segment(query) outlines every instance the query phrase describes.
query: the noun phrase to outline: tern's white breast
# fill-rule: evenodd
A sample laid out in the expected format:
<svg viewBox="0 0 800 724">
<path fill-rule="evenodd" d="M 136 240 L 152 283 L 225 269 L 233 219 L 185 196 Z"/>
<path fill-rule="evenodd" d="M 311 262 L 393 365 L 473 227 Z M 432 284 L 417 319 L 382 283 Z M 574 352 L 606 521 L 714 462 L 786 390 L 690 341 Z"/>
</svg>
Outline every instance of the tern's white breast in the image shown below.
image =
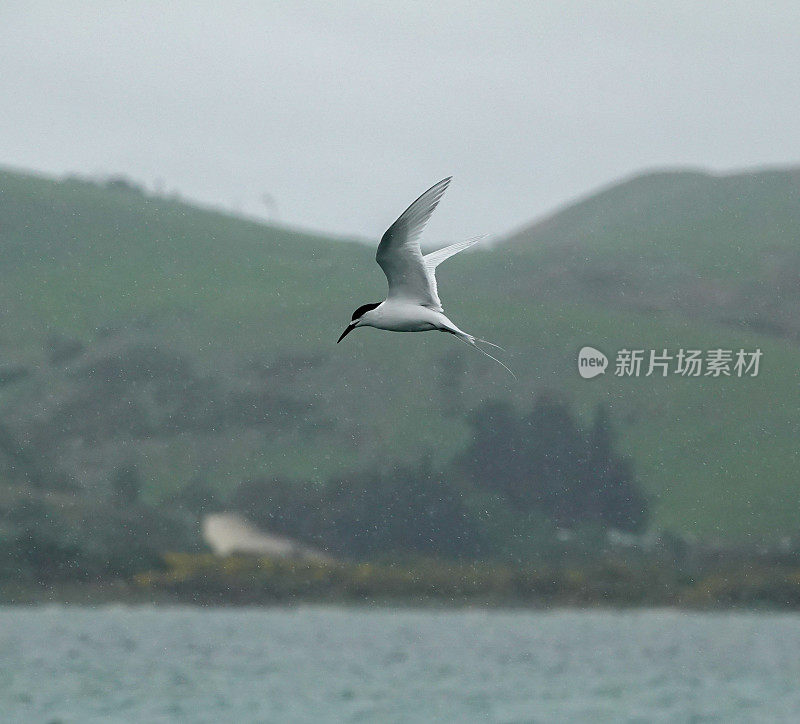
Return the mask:
<svg viewBox="0 0 800 724">
<path fill-rule="evenodd" d="M 440 313 L 423 306 L 411 303 L 387 300 L 374 309 L 364 314 L 361 319 L 361 324 L 387 330 L 412 332 L 425 331 L 442 328 L 446 318 Z"/>
</svg>

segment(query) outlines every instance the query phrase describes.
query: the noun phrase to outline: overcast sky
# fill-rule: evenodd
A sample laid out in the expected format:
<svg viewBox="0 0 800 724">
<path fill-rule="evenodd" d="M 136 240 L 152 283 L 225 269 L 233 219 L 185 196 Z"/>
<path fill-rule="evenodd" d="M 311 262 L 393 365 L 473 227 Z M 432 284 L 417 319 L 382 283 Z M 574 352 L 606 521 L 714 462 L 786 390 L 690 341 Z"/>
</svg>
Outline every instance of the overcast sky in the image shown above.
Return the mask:
<svg viewBox="0 0 800 724">
<path fill-rule="evenodd" d="M 800 3 L 561 2 L 512 4 L 436 2 L 410 3 L 50 2 L 4 0 L 0 6 L 0 163 L 49 173 L 126 174 L 152 188 L 159 182 L 191 199 L 257 215 L 276 215 L 282 223 L 341 234 L 375 237 L 421 192 L 446 174 L 456 177 L 429 230 L 434 241 L 509 230 L 599 186 L 645 168 L 681 165 L 721 170 L 800 162 Z"/>
</svg>

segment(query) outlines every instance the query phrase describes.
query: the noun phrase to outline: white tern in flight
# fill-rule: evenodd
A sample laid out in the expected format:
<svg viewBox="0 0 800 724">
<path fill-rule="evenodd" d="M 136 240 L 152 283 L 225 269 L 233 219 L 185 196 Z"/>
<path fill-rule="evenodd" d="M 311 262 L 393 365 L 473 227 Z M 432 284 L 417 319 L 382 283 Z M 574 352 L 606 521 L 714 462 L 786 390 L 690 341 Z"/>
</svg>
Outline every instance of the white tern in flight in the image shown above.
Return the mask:
<svg viewBox="0 0 800 724">
<path fill-rule="evenodd" d="M 463 342 L 474 347 L 501 365 L 513 376 L 513 372 L 500 361 L 479 347 L 475 342 L 498 346 L 462 331 L 445 315 L 438 293 L 434 270 L 441 262 L 475 244 L 480 238 L 459 242 L 425 255 L 421 252 L 419 239 L 426 224 L 451 181 L 449 177 L 434 185 L 409 206 L 384 234 L 377 249 L 376 260 L 386 275 L 388 282 L 388 295 L 383 302 L 366 304 L 356 309 L 349 324 L 341 335 L 337 343 L 357 327 L 366 326 L 397 332 L 418 332 L 434 330 L 450 333 Z"/>
</svg>

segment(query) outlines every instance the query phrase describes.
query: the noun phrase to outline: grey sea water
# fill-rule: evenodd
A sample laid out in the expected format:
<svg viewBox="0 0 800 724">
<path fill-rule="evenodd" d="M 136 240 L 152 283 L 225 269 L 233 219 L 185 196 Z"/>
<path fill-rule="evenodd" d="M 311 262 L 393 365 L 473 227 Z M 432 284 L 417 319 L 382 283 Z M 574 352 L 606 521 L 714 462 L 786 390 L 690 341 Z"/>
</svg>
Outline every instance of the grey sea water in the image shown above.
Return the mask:
<svg viewBox="0 0 800 724">
<path fill-rule="evenodd" d="M 0 719 L 4 722 L 173 721 L 222 722 L 420 722 L 721 721 L 800 721 L 800 617 L 794 614 L 578 611 L 412 610 L 341 608 L 262 609 L 13 607 L 0 609 Z"/>
</svg>

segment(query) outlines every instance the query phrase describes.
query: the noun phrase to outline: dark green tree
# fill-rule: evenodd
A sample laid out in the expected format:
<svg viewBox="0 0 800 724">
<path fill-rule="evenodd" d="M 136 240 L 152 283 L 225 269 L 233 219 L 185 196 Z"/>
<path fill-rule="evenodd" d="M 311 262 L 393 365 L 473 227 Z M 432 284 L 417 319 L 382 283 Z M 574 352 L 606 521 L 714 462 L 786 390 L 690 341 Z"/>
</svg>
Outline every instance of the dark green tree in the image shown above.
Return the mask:
<svg viewBox="0 0 800 724">
<path fill-rule="evenodd" d="M 416 466 L 400 466 L 337 477 L 322 485 L 291 483 L 281 480 L 254 480 L 241 484 L 234 495 L 234 506 L 259 525 L 344 555 L 356 558 L 369 558 L 391 554 L 430 554 L 449 558 L 478 555 L 484 538 L 482 524 L 464 503 L 460 494 L 449 485 L 442 473 L 435 471 L 427 460 Z"/>
<path fill-rule="evenodd" d="M 597 511 L 600 521 L 608 526 L 628 531 L 640 531 L 647 523 L 647 504 L 644 496 L 636 484 L 631 461 L 614 453 L 613 446 L 614 433 L 607 405 L 599 404 L 596 409 L 588 435 L 588 451 L 585 475 L 587 482 L 585 486 L 594 496 L 593 506 Z"/>
<path fill-rule="evenodd" d="M 646 501 L 637 486 L 630 462 L 613 451 L 614 436 L 607 408 L 600 406 L 596 411 L 588 432 L 583 431 L 567 406 L 555 396 L 540 395 L 527 415 L 519 416 L 508 403 L 489 402 L 472 415 L 473 439 L 466 452 L 456 460 L 456 467 L 475 487 L 500 493 L 515 510 L 544 512 L 557 525 L 569 527 L 582 524 L 597 524 L 631 531 L 640 530 L 647 521 Z"/>
</svg>

